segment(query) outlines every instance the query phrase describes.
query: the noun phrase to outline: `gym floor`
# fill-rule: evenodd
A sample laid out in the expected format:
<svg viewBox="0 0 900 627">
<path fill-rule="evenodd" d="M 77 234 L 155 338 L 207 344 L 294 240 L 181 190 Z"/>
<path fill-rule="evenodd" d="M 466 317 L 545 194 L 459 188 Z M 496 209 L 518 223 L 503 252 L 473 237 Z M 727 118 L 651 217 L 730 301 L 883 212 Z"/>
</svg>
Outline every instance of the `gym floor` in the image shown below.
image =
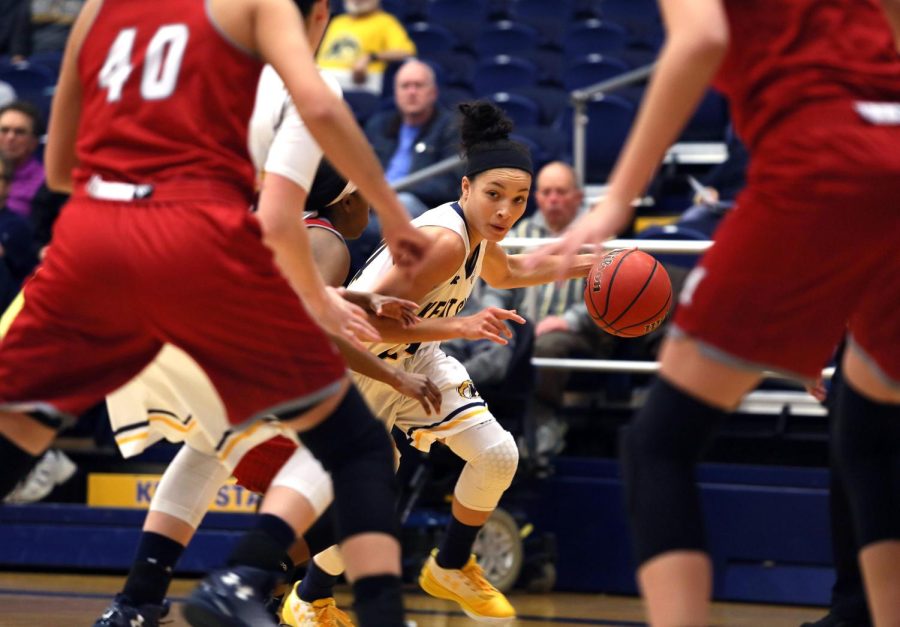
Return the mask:
<svg viewBox="0 0 900 627">
<path fill-rule="evenodd" d="M 101 613 L 122 584 L 124 577 L 68 574 L 6 573 L 0 573 L 0 627 L 47 627 L 59 625 L 89 627 Z M 634 626 L 644 625 L 640 601 L 631 597 L 559 593 L 536 595 L 517 592 L 510 597 L 520 616 L 514 624 L 521 627 L 608 625 Z M 818 620 L 824 613 L 822 608 L 797 607 L 754 604 L 714 604 L 713 622 L 718 627 L 796 627 L 804 621 Z M 433 599 L 409 587 L 406 599 L 408 618 L 421 627 L 459 627 L 476 624 L 451 603 Z M 177 580 L 170 592 L 174 601 L 182 600 L 195 585 L 196 580 Z M 173 620 L 167 627 L 186 627 L 176 604 Z M 350 597 L 345 588 L 338 596 L 338 604 L 345 607 L 350 604 Z"/>
</svg>

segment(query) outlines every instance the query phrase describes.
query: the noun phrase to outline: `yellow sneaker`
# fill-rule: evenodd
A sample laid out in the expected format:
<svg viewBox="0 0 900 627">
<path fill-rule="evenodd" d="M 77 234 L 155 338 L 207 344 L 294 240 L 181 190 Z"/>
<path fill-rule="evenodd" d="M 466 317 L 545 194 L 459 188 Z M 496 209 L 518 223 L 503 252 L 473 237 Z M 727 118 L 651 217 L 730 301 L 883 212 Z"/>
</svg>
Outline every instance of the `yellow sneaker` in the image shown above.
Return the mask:
<svg viewBox="0 0 900 627">
<path fill-rule="evenodd" d="M 334 598 L 319 599 L 311 603 L 306 602 L 299 597 L 298 588 L 300 582 L 297 582 L 285 600 L 279 615 L 282 624 L 291 627 L 354 627 L 353 622 L 347 614 L 336 606 Z"/>
<path fill-rule="evenodd" d="M 466 615 L 477 621 L 496 624 L 504 624 L 515 619 L 515 610 L 504 595 L 487 581 L 473 554 L 463 569 L 445 569 L 438 566 L 435 559 L 437 552 L 435 548 L 424 565 L 419 577 L 419 584 L 424 591 L 434 597 L 453 601 L 459 604 Z"/>
</svg>

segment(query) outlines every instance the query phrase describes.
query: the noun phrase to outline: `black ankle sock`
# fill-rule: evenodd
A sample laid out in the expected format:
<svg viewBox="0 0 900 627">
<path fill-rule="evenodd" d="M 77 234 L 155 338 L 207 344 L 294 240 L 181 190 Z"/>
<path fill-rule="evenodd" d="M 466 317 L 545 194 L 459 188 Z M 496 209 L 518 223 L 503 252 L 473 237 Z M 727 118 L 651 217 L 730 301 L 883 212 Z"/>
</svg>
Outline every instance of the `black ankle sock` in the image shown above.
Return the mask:
<svg viewBox="0 0 900 627">
<path fill-rule="evenodd" d="M 0 481 L 0 500 L 7 495 L 16 487 L 17 483 L 25 477 L 37 463 L 41 456 L 33 456 L 0 434 Z"/>
<path fill-rule="evenodd" d="M 378 575 L 359 579 L 353 584 L 354 602 L 354 609 L 358 618 L 360 627 L 405 627 L 404 619 L 401 582 L 399 576 L 387 575 Z"/>
<path fill-rule="evenodd" d="M 331 575 L 316 565 L 314 560 L 310 560 L 309 566 L 298 588 L 299 597 L 306 602 L 310 603 L 316 600 L 332 597 L 334 596 L 333 590 L 338 580 L 339 575 Z"/>
<path fill-rule="evenodd" d="M 460 569 L 468 562 L 475 539 L 482 526 L 465 525 L 452 516 L 446 534 L 441 542 L 436 560 L 439 567 L 447 569 Z"/>
<path fill-rule="evenodd" d="M 283 573 L 282 564 L 285 554 L 296 538 L 294 531 L 287 523 L 277 516 L 267 514 L 263 514 L 258 517 L 257 524 L 244 535 L 236 546 L 228 560 L 228 566 L 241 565 L 251 566 L 276 573 Z"/>
<path fill-rule="evenodd" d="M 134 562 L 124 586 L 123 592 L 136 605 L 154 604 L 161 605 L 171 581 L 174 567 L 184 550 L 184 546 L 168 537 L 152 532 L 143 532 L 139 543 Z"/>
</svg>

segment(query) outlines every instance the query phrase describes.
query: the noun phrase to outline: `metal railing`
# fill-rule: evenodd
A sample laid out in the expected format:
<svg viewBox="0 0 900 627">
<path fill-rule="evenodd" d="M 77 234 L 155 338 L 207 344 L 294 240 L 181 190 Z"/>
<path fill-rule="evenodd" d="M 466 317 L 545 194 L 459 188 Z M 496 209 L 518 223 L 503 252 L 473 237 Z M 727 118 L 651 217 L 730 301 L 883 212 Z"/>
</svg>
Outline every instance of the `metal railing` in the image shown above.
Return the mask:
<svg viewBox="0 0 900 627">
<path fill-rule="evenodd" d="M 758 390 L 747 395 L 738 410 L 756 414 L 780 414 L 787 406 L 793 415 L 826 416 L 826 410 L 813 396 L 803 391 L 780 391 Z M 590 372 L 614 372 L 638 374 L 655 374 L 660 368 L 659 362 L 609 359 L 585 359 L 532 357 L 531 362 L 536 368 Z M 602 242 L 603 249 L 637 248 L 646 252 L 672 254 L 695 254 L 704 252 L 713 245 L 712 241 L 654 240 L 615 239 Z M 558 238 L 527 238 L 507 237 L 499 243 L 503 248 L 534 248 L 554 241 Z M 788 380 L 782 373 L 765 371 L 762 378 Z M 823 368 L 822 378 L 828 380 L 833 377 L 835 368 Z"/>
<path fill-rule="evenodd" d="M 595 96 L 599 94 L 608 94 L 646 79 L 652 74 L 655 64 L 649 64 L 587 87 L 573 91 L 570 95 L 573 108 L 573 163 L 579 186 L 583 186 L 585 182 L 586 166 L 586 128 L 589 120 L 586 112 L 588 102 Z"/>
</svg>

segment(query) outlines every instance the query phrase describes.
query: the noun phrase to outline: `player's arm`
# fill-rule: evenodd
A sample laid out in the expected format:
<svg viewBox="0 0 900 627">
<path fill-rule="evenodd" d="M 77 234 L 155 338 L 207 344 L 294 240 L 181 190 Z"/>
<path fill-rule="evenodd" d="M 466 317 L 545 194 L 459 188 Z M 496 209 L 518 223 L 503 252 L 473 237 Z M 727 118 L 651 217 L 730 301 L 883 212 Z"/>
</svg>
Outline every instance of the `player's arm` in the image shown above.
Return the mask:
<svg viewBox="0 0 900 627">
<path fill-rule="evenodd" d="M 306 226 L 302 219 L 298 208 L 304 206 L 307 194 L 306 190 L 289 179 L 274 173 L 267 173 L 259 198 L 257 216 L 261 226 L 264 243 L 272 250 L 276 264 L 318 324 L 330 334 L 343 337 L 351 342 L 378 340 L 378 334 L 366 319 L 366 314 L 359 308 L 340 297 L 333 288 L 327 288 L 316 266 L 312 253 Z"/>
<path fill-rule="evenodd" d="M 596 260 L 593 254 L 580 254 L 570 258 L 554 255 L 542 257 L 534 264 L 525 263 L 527 256 L 519 254 L 509 255 L 498 244 L 491 242 L 487 244 L 481 277 L 493 288 L 506 289 L 524 287 L 552 282 L 560 278 L 568 279 L 572 278 L 585 277 Z"/>
<path fill-rule="evenodd" d="M 80 118 L 82 90 L 77 70 L 77 62 L 82 43 L 95 18 L 101 4 L 100 0 L 88 0 L 80 12 L 73 26 L 65 48 L 58 81 L 52 102 L 46 149 L 44 159 L 47 186 L 54 191 L 68 193 L 73 191 L 72 171 L 77 164 L 75 148 L 76 138 Z"/>
<path fill-rule="evenodd" d="M 417 264 L 424 257 L 428 244 L 427 237 L 409 224 L 409 215 L 387 183 L 382 169 L 373 151 L 346 104 L 332 93 L 320 76 L 314 62 L 312 54 L 301 28 L 302 18 L 296 6 L 287 0 L 254 0 L 254 8 L 252 41 L 264 60 L 272 64 L 282 78 L 302 118 L 330 161 L 344 177 L 355 182 L 378 213 L 385 238 L 395 257 L 396 263 L 404 268 Z"/>
<path fill-rule="evenodd" d="M 328 285 L 335 287 L 341 286 L 346 278 L 350 268 L 350 253 L 345 243 L 338 235 L 324 228 L 307 228 L 313 257 L 324 282 Z"/>
<path fill-rule="evenodd" d="M 900 52 L 900 0 L 882 0 L 882 5 L 894 36 L 895 46 Z"/>
<path fill-rule="evenodd" d="M 504 345 L 511 333 L 503 321 L 512 320 L 520 323 L 525 321 L 514 312 L 496 308 L 488 308 L 471 316 L 438 318 L 424 318 L 410 328 L 397 321 L 370 316 L 370 321 L 378 330 L 385 342 L 406 343 L 440 341 L 459 338 L 472 339 L 488 339 Z M 422 267 L 408 279 L 396 267 L 387 272 L 373 288 L 374 292 L 411 300 L 423 305 L 423 299 L 434 287 L 451 279 L 453 274 L 465 258 L 465 246 L 459 235 L 448 229 L 437 227 L 422 227 L 432 234 L 432 262 Z"/>
</svg>

